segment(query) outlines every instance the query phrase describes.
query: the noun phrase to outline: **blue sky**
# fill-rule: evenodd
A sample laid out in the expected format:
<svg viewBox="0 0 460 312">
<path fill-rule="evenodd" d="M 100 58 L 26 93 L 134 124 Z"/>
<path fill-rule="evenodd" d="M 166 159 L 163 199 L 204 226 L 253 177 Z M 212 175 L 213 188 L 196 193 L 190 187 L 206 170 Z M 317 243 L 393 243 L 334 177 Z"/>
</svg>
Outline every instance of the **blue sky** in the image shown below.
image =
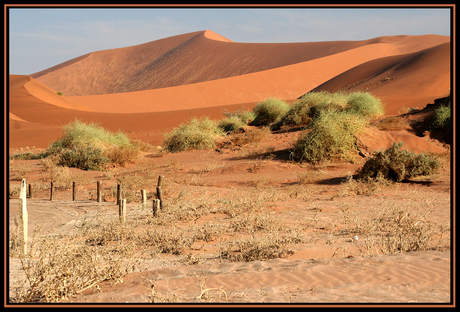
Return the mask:
<svg viewBox="0 0 460 312">
<path fill-rule="evenodd" d="M 185 33 L 209 29 L 236 42 L 305 42 L 347 40 L 361 40 L 390 35 L 413 35 L 434 34 L 450 36 L 451 22 L 449 8 L 336 8 L 161 8 L 28 8 L 10 7 L 8 24 L 9 74 L 31 74 L 93 51 L 130 46 Z"/>
</svg>

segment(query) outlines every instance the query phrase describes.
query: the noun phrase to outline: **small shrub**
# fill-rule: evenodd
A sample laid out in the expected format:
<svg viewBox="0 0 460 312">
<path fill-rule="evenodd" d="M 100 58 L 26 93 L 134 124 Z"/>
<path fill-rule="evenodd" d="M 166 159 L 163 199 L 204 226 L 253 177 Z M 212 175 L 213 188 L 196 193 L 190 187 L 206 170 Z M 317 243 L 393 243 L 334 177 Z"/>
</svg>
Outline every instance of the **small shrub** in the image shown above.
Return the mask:
<svg viewBox="0 0 460 312">
<path fill-rule="evenodd" d="M 109 158 L 103 155 L 102 150 L 98 148 L 92 147 L 75 147 L 71 149 L 64 149 L 60 154 L 58 165 L 62 166 L 73 167 L 85 170 L 104 170 L 106 165 L 109 163 Z"/>
<path fill-rule="evenodd" d="M 226 117 L 219 122 L 217 126 L 226 132 L 230 132 L 236 130 L 241 127 L 246 125 L 250 122 L 255 119 L 255 112 L 245 111 L 240 108 L 238 111 L 234 112 L 228 112 L 224 109 L 223 113 Z"/>
<path fill-rule="evenodd" d="M 289 105 L 285 102 L 281 100 L 274 98 L 270 98 L 257 104 L 253 111 L 256 117 L 249 125 L 257 126 L 268 125 L 276 122 L 286 114 L 289 110 Z"/>
<path fill-rule="evenodd" d="M 139 148 L 133 145 L 128 146 L 114 147 L 108 150 L 107 153 L 107 157 L 110 161 L 111 163 L 123 166 L 127 163 L 131 163 L 137 158 L 139 154 Z"/>
<path fill-rule="evenodd" d="M 288 112 L 276 123 L 271 126 L 272 130 L 279 130 L 283 126 L 291 125 L 292 126 L 307 125 L 312 119 L 312 109 L 314 106 L 307 102 L 300 101 L 292 104 L 292 105 Z"/>
<path fill-rule="evenodd" d="M 54 142 L 47 150 L 47 154 L 57 154 L 63 149 L 71 149 L 75 147 L 96 147 L 102 150 L 104 150 L 109 147 L 118 146 L 127 146 L 131 144 L 129 138 L 122 132 L 112 133 L 100 126 L 94 123 L 85 124 L 77 119 L 76 120 L 64 126 L 64 134 L 59 140 Z"/>
<path fill-rule="evenodd" d="M 59 140 L 52 143 L 42 155 L 44 157 L 48 157 L 52 156 L 58 158 L 57 164 L 63 166 L 74 167 L 85 170 L 104 170 L 107 164 L 111 162 L 119 165 L 123 165 L 137 157 L 139 150 L 123 132 L 112 133 L 100 126 L 94 123 L 85 124 L 78 119 L 64 126 L 64 134 Z"/>
<path fill-rule="evenodd" d="M 384 114 L 384 112 L 382 103 L 379 99 L 366 92 L 354 92 L 347 95 L 346 100 L 347 98 L 347 110 L 352 113 L 360 115 L 364 117 L 370 118 L 374 118 Z"/>
<path fill-rule="evenodd" d="M 311 130 L 307 130 L 304 135 L 301 135 L 295 145 L 291 155 L 296 161 L 301 162 L 317 163 L 328 159 L 339 158 L 349 161 L 353 161 L 357 153 L 356 140 L 356 134 L 364 130 L 367 125 L 366 120 L 359 116 L 344 112 L 333 110 L 321 111 L 318 116 L 312 123 Z"/>
<path fill-rule="evenodd" d="M 276 130 L 288 125 L 307 125 L 315 118 L 325 111 L 341 111 L 346 112 L 366 118 L 374 118 L 383 114 L 383 105 L 379 99 L 366 92 L 355 92 L 351 93 L 341 92 L 331 93 L 324 91 L 319 92 L 311 92 L 307 93 L 297 102 L 292 105 L 289 110 L 277 123 L 273 125 L 272 130 Z"/>
<path fill-rule="evenodd" d="M 280 258 L 284 258 L 294 253 L 295 252 L 287 248 L 287 244 L 291 243 L 295 240 L 289 236 L 281 236 L 277 233 L 273 234 L 268 234 L 261 237 L 255 237 L 245 240 L 238 240 L 230 242 L 229 245 L 220 249 L 219 253 L 220 259 L 226 259 L 233 262 L 267 261 L 265 260 Z"/>
<path fill-rule="evenodd" d="M 214 148 L 216 145 L 216 139 L 223 134 L 222 130 L 218 128 L 216 122 L 206 117 L 194 118 L 187 124 L 183 124 L 176 128 L 171 132 L 165 134 L 165 144 L 167 149 L 172 152 L 178 152 L 190 149 L 203 149 Z"/>
<path fill-rule="evenodd" d="M 431 131 L 435 131 L 437 130 L 441 132 L 443 136 L 443 140 L 450 143 L 452 136 L 451 134 L 452 130 L 451 105 L 450 100 L 447 105 L 442 105 L 435 111 L 434 116 L 434 120 L 431 126 Z"/>
<path fill-rule="evenodd" d="M 22 153 L 16 153 L 12 154 L 9 158 L 11 160 L 29 160 L 40 159 L 42 158 L 41 154 L 37 154 L 30 151 Z"/>
<path fill-rule="evenodd" d="M 239 116 L 232 116 L 221 120 L 220 122 L 219 120 L 218 127 L 220 128 L 225 132 L 231 132 L 236 130 L 245 125 L 246 125 L 240 118 Z"/>
<path fill-rule="evenodd" d="M 406 208 L 400 208 L 393 207 L 393 208 L 383 212 L 381 216 L 378 220 L 377 226 L 381 232 L 378 236 L 380 239 L 380 248 L 384 254 L 391 254 L 403 252 L 420 251 L 427 250 L 434 235 L 434 230 L 430 224 L 426 219 L 426 214 L 419 216 L 415 214 L 413 210 Z"/>
<path fill-rule="evenodd" d="M 418 154 L 401 149 L 403 145 L 403 142 L 396 143 L 396 141 L 392 147 L 384 151 L 380 151 L 375 154 L 375 156 L 366 161 L 366 162 L 359 172 L 358 176 L 362 178 L 371 178 L 382 177 L 386 179 L 399 182 L 409 178 L 424 175 L 429 175 L 435 173 L 440 167 L 438 161 L 422 153 L 417 155 Z"/>
</svg>

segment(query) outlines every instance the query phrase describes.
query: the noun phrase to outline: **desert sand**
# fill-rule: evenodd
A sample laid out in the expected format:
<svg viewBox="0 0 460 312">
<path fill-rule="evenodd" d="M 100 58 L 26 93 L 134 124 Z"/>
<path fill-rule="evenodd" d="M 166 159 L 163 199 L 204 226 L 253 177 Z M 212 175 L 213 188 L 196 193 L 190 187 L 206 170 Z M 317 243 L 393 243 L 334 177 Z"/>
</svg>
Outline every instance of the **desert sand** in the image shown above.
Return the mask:
<svg viewBox="0 0 460 312">
<path fill-rule="evenodd" d="M 42 150 L 62 135 L 62 126 L 76 118 L 86 122 L 95 122 L 111 131 L 121 130 L 132 137 L 161 147 L 166 132 L 195 116 L 207 116 L 213 119 L 224 118 L 222 111 L 250 110 L 259 102 L 271 96 L 291 102 L 310 91 L 368 91 L 382 99 L 386 116 L 402 115 L 412 108 L 420 109 L 449 94 L 451 86 L 451 43 L 449 37 L 432 35 L 382 37 L 360 41 L 264 44 L 238 43 L 207 30 L 171 37 L 131 47 L 93 52 L 32 75 L 9 75 L 9 154 L 22 150 Z M 279 198 L 262 199 L 265 208 L 271 216 L 291 222 L 315 216 L 323 223 L 312 230 L 321 234 L 316 241 L 296 246 L 293 254 L 279 259 L 245 262 L 222 262 L 215 258 L 218 242 L 196 244 L 181 256 L 166 256 L 149 261 L 145 270 L 126 275 L 120 284 L 101 283 L 100 290 L 90 289 L 68 301 L 75 303 L 144 303 L 152 299 L 152 288 L 163 298 L 175 298 L 177 303 L 221 303 L 226 301 L 236 303 L 376 303 L 451 304 L 451 259 L 449 239 L 433 250 L 393 254 L 365 254 L 365 241 L 355 241 L 337 231 L 332 245 L 328 243 L 335 220 L 342 220 L 344 207 L 359 215 L 369 216 L 367 211 L 386 203 L 417 208 L 419 213 L 430 213 L 429 221 L 435 224 L 451 224 L 451 179 L 449 169 L 434 177 L 384 188 L 373 195 L 362 195 L 346 191 L 343 183 L 361 164 L 333 164 L 320 167 L 300 166 L 289 161 L 288 152 L 299 132 L 272 133 L 253 149 L 271 151 L 276 157 L 255 158 L 242 155 L 245 148 L 227 147 L 217 151 L 191 151 L 166 155 L 146 154 L 134 164 L 112 169 L 113 176 L 138 172 L 138 168 L 149 168 L 151 176 L 164 175 L 167 185 L 167 200 L 177 197 L 185 188 L 189 197 L 214 196 L 221 198 L 278 192 Z M 76 220 L 90 216 L 103 206 L 115 214 L 117 209 L 113 202 L 94 203 L 95 182 L 79 185 L 79 202 L 70 202 L 70 190 L 57 192 L 58 199 L 50 203 L 47 190 L 41 190 L 29 201 L 31 225 L 30 232 L 38 223 L 46 233 L 61 233 L 71 229 Z M 415 152 L 448 153 L 449 147 L 427 136 L 418 136 L 410 128 L 384 132 L 373 127 L 360 138 L 368 153 L 389 147 L 394 142 L 404 141 L 406 147 Z M 210 213 L 190 222 L 184 222 L 183 227 L 199 224 L 228 224 L 228 216 Z M 44 173 L 38 160 L 14 162 L 28 165 L 27 181 L 37 182 Z M 203 256 L 206 260 L 196 265 L 185 265 L 178 260 L 186 253 Z M 84 172 L 93 181 L 103 178 L 111 186 L 116 179 L 101 172 Z M 18 198 L 11 197 L 9 201 L 10 227 L 18 210 Z M 305 171 L 313 176 L 306 189 L 295 189 Z M 17 258 L 10 261 L 10 273 L 20 275 Z M 9 183 L 14 188 L 20 183 L 12 174 Z M 139 202 L 131 202 L 128 209 L 137 209 Z"/>
</svg>

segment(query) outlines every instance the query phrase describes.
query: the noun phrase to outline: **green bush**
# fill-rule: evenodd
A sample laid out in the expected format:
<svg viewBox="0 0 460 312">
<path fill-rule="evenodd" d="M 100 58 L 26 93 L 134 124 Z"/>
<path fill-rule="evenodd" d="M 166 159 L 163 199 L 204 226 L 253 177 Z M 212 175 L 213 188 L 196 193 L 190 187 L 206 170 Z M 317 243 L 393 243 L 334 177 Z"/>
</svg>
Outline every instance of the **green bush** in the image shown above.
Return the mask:
<svg viewBox="0 0 460 312">
<path fill-rule="evenodd" d="M 225 132 L 230 132 L 238 129 L 243 126 L 247 125 L 250 122 L 255 119 L 255 112 L 237 110 L 239 111 L 235 112 L 224 112 L 225 118 L 219 121 L 218 126 L 220 128 Z"/>
<path fill-rule="evenodd" d="M 112 133 L 100 126 L 94 123 L 87 124 L 77 119 L 76 120 L 64 126 L 64 135 L 58 140 L 51 144 L 47 151 L 49 153 L 53 154 L 57 153 L 62 149 L 70 149 L 76 147 L 96 147 L 102 150 L 115 146 L 128 146 L 131 144 L 130 140 L 121 130 L 116 133 Z"/>
<path fill-rule="evenodd" d="M 291 152 L 292 157 L 299 162 L 317 163 L 328 159 L 339 158 L 349 161 L 353 161 L 358 152 L 356 145 L 356 135 L 364 130 L 368 123 L 363 117 L 335 109 L 319 111 L 318 116 L 314 119 L 310 125 L 310 129 L 305 131 L 299 138 Z"/>
<path fill-rule="evenodd" d="M 165 145 L 168 150 L 172 152 L 178 152 L 190 149 L 206 149 L 215 147 L 217 138 L 223 134 L 223 131 L 218 127 L 216 122 L 206 117 L 200 118 L 193 118 L 189 123 L 180 125 L 179 127 L 170 132 L 165 134 Z"/>
<path fill-rule="evenodd" d="M 312 119 L 313 112 L 312 109 L 315 106 L 301 101 L 292 104 L 289 110 L 278 122 L 273 124 L 271 127 L 272 130 L 279 130 L 283 126 L 291 125 L 292 126 L 307 125 Z"/>
<path fill-rule="evenodd" d="M 450 130 L 452 124 L 451 113 L 451 103 L 450 101 L 447 105 L 443 105 L 436 109 L 434 115 L 433 128 L 436 129 L 446 130 Z"/>
<path fill-rule="evenodd" d="M 325 91 L 319 92 L 311 92 L 307 93 L 297 102 L 292 105 L 289 110 L 277 123 L 272 126 L 272 130 L 276 130 L 288 125 L 307 125 L 323 111 L 344 111 L 367 118 L 374 118 L 384 113 L 381 101 L 370 94 L 365 92 L 352 92 L 354 93 L 338 92 L 332 93 Z"/>
<path fill-rule="evenodd" d="M 380 100 L 369 93 L 365 92 L 354 92 L 347 95 L 347 111 L 370 118 L 374 118 L 384 114 L 383 106 Z"/>
<path fill-rule="evenodd" d="M 285 102 L 281 100 L 274 98 L 269 98 L 259 103 L 254 107 L 253 111 L 255 115 L 255 119 L 249 125 L 257 126 L 268 125 L 276 122 L 284 116 L 289 110 L 290 106 Z"/>
<path fill-rule="evenodd" d="M 85 170 L 103 170 L 108 163 L 109 163 L 109 159 L 102 153 L 101 149 L 87 146 L 88 147 L 81 147 L 77 146 L 70 149 L 63 149 L 60 154 L 59 158 L 58 165 L 63 166 L 70 167 L 74 167 Z"/>
<path fill-rule="evenodd" d="M 375 156 L 366 161 L 366 162 L 358 174 L 358 178 L 374 178 L 378 177 L 399 182 L 409 178 L 424 175 L 429 175 L 435 173 L 440 167 L 438 161 L 422 153 L 418 154 L 413 153 L 401 148 L 403 147 L 403 142 L 395 143 L 391 147 L 384 151 L 380 151 L 375 154 Z"/>
<path fill-rule="evenodd" d="M 76 119 L 76 120 L 64 126 L 64 135 L 57 141 L 53 142 L 43 154 L 44 157 L 52 155 L 57 155 L 59 159 L 58 164 L 62 166 L 74 167 L 86 170 L 103 170 L 108 163 L 113 162 L 122 165 L 126 162 L 131 161 L 137 156 L 137 152 L 131 152 L 130 157 L 124 157 L 121 161 L 118 155 L 125 150 L 133 151 L 135 148 L 128 137 L 122 132 L 112 133 L 100 126 L 94 123 L 87 124 Z M 118 157 L 111 157 L 114 155 Z"/>
</svg>

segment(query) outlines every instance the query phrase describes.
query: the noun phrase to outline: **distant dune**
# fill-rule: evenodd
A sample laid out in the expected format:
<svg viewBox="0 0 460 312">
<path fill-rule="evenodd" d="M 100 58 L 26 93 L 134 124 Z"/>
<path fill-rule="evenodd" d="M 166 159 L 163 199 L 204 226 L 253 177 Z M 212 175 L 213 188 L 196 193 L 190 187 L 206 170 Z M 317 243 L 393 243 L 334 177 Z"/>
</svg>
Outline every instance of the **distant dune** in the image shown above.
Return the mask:
<svg viewBox="0 0 460 312">
<path fill-rule="evenodd" d="M 353 91 L 367 91 L 382 99 L 386 105 L 386 113 L 391 114 L 397 114 L 402 108 L 419 107 L 425 103 L 432 103 L 434 98 L 444 96 L 450 91 L 451 82 L 450 75 L 450 42 L 442 44 L 417 52 L 402 55 L 387 57 L 367 62 L 351 69 L 333 78 L 317 87 L 312 91 L 319 91 L 324 90 L 332 92 L 342 89 Z"/>
<path fill-rule="evenodd" d="M 62 125 L 76 118 L 97 122 L 113 132 L 120 129 L 135 137 L 157 144 L 162 144 L 164 131 L 176 126 L 194 116 L 208 115 L 212 118 L 222 118 L 222 109 L 233 110 L 243 106 L 250 110 L 257 102 L 269 97 L 276 97 L 287 100 L 292 100 L 311 90 L 367 90 L 382 98 L 387 114 L 396 114 L 404 107 L 422 107 L 447 94 L 450 89 L 450 38 L 436 35 L 414 36 L 389 36 L 360 41 L 317 42 L 311 43 L 237 43 L 208 30 L 175 36 L 130 47 L 93 52 L 55 66 L 30 76 L 9 75 L 10 148 L 33 146 L 44 148 L 61 135 Z"/>
<path fill-rule="evenodd" d="M 408 53 L 427 48 L 447 41 L 448 38 L 440 36 L 424 36 L 416 40 L 409 36 L 385 37 L 361 41 L 318 42 L 308 43 L 236 43 L 208 30 L 179 35 L 135 46 L 94 52 L 75 61 L 59 65 L 31 76 L 51 88 L 69 96 L 119 93 L 155 89 L 182 85 L 237 76 L 304 62 L 368 45 L 382 44 L 391 45 L 393 54 Z"/>
</svg>

